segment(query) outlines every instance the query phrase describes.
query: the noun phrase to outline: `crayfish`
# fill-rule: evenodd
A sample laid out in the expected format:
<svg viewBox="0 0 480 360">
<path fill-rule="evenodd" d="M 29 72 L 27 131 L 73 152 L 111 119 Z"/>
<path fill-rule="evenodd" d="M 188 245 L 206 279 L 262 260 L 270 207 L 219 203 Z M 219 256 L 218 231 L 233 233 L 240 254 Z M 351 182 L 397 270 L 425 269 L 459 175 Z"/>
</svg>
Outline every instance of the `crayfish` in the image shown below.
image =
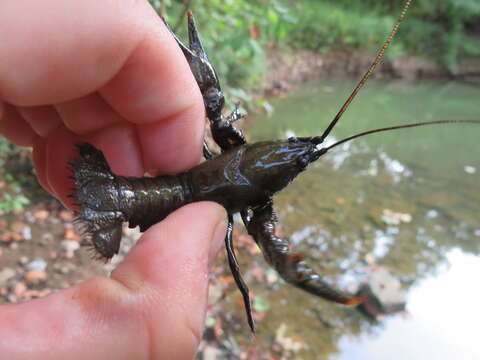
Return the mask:
<svg viewBox="0 0 480 360">
<path fill-rule="evenodd" d="M 228 227 L 225 242 L 229 265 L 234 278 L 242 294 L 250 328 L 254 331 L 248 287 L 242 279 L 232 243 L 233 214 L 240 213 L 247 230 L 259 246 L 266 260 L 286 282 L 322 298 L 345 305 L 353 306 L 362 302 L 364 298 L 337 290 L 311 269 L 301 255 L 291 251 L 289 241 L 275 235 L 276 217 L 273 208 L 272 196 L 283 189 L 310 164 L 339 144 L 367 134 L 402 128 L 452 122 L 480 122 L 475 120 L 451 121 L 435 121 L 397 126 L 366 131 L 339 141 L 327 147 L 322 147 L 323 142 L 360 89 L 374 70 L 394 36 L 410 4 L 408 0 L 390 35 L 370 67 L 340 110 L 321 136 L 305 137 L 261 142 L 248 144 L 241 131 L 233 126 L 234 122 L 243 116 L 237 108 L 227 117 L 222 114 L 225 101 L 216 73 L 203 48 L 192 14 L 188 16 L 189 47 L 185 45 L 172 33 L 187 60 L 203 96 L 206 114 L 209 120 L 213 139 L 221 150 L 220 154 L 213 152 L 204 141 L 203 152 L 206 161 L 184 173 L 156 177 L 130 178 L 114 175 L 101 151 L 86 143 L 78 144 L 80 157 L 71 163 L 75 185 L 74 197 L 78 206 L 77 218 L 85 227 L 92 245 L 100 257 L 107 259 L 118 253 L 122 234 L 121 223 L 128 222 L 130 228 L 138 226 L 144 231 L 183 205 L 193 202 L 206 200 L 220 203 L 228 212 Z"/>
</svg>

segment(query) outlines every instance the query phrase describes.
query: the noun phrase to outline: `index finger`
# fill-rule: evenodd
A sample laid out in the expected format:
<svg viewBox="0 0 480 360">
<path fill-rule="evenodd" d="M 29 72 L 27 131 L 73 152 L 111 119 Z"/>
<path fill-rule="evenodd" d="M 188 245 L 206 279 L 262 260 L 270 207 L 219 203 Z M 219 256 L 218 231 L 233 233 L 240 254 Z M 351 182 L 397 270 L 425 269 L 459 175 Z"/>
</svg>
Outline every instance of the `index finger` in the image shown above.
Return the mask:
<svg viewBox="0 0 480 360">
<path fill-rule="evenodd" d="M 102 54 L 103 63 L 108 63 L 108 58 L 124 57 L 125 61 L 107 81 L 97 85 L 96 94 L 122 120 L 106 127 L 99 123 L 99 128 L 80 138 L 63 125 L 54 132 L 36 141 L 38 173 L 47 185 L 63 202 L 67 203 L 68 185 L 67 154 L 72 154 L 74 143 L 82 140 L 91 142 L 105 152 L 112 169 L 122 175 L 137 176 L 148 170 L 157 169 L 164 173 L 176 173 L 192 167 L 199 161 L 204 129 L 204 111 L 203 102 L 195 80 L 181 51 L 153 9 L 147 8 L 138 19 L 143 35 L 128 38 L 136 44 L 124 45 L 127 37 L 121 34 L 122 27 L 114 27 L 118 32 Z M 68 84 L 61 85 L 61 79 L 55 78 L 55 91 L 48 87 L 42 88 L 38 82 L 34 88 L 38 91 L 28 93 L 30 98 L 35 98 L 38 105 L 46 101 L 55 101 L 56 94 L 64 94 L 63 89 L 70 84 L 78 87 L 79 99 L 86 99 L 81 90 L 94 87 L 91 83 L 76 81 L 72 77 L 82 78 L 87 71 L 89 79 L 104 78 L 109 70 L 102 66 L 97 68 L 90 63 L 84 64 L 79 58 L 98 57 L 99 47 L 83 46 L 83 42 L 91 41 L 88 36 L 69 34 L 70 38 L 75 39 L 75 47 L 70 44 L 61 49 L 63 71 L 69 74 Z M 84 100 L 83 106 L 75 106 L 76 117 L 80 120 L 88 117 L 92 110 Z M 47 51 L 35 57 L 35 67 L 43 62 L 48 63 L 49 55 Z M 129 24 L 124 28 L 126 32 L 133 27 Z M 91 76 L 92 72 L 100 73 L 98 77 Z M 82 32 L 82 27 L 71 30 Z M 118 46 L 112 43 L 118 39 Z M 83 48 L 81 54 L 76 51 Z M 95 32 L 89 28 L 89 33 Z"/>
<path fill-rule="evenodd" d="M 204 106 L 200 92 L 185 57 L 159 17 L 155 14 L 155 25 L 138 46 L 115 77 L 98 92 L 122 117 L 135 124 L 136 132 L 145 171 L 158 169 L 172 173 L 182 171 L 198 163 L 204 131 Z"/>
</svg>

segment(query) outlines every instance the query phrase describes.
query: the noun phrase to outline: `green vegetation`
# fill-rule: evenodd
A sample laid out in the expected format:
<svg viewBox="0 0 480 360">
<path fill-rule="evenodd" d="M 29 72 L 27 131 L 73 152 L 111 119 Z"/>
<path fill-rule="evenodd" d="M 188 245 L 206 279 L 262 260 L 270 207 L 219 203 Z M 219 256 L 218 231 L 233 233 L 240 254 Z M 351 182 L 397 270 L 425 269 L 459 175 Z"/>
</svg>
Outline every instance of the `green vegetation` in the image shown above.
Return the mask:
<svg viewBox="0 0 480 360">
<path fill-rule="evenodd" d="M 335 50 L 348 49 L 376 50 L 391 29 L 403 5 L 403 0 L 380 1 L 376 0 L 366 0 L 359 2 L 347 0 L 205 0 L 200 2 L 187 0 L 177 1 L 165 1 L 163 10 L 182 38 L 185 33 L 185 8 L 191 8 L 195 13 L 205 46 L 224 84 L 235 89 L 239 95 L 244 95 L 237 88 L 259 88 L 263 85 L 262 76 L 265 64 L 264 51 L 266 45 L 291 48 L 307 48 L 323 53 Z M 480 0 L 417 0 L 412 5 L 408 17 L 387 55 L 391 58 L 402 55 L 414 55 L 435 59 L 453 72 L 461 59 L 466 56 L 480 56 Z M 158 0 L 152 0 L 159 11 L 162 3 Z"/>
<path fill-rule="evenodd" d="M 4 138 L 0 136 L 0 215 L 4 213 L 8 213 L 13 211 L 22 210 L 24 206 L 29 204 L 30 202 L 27 196 L 25 196 L 23 188 L 23 181 L 21 175 L 15 176 L 8 171 L 8 162 L 10 157 L 18 154 L 20 150 L 10 143 Z"/>
</svg>

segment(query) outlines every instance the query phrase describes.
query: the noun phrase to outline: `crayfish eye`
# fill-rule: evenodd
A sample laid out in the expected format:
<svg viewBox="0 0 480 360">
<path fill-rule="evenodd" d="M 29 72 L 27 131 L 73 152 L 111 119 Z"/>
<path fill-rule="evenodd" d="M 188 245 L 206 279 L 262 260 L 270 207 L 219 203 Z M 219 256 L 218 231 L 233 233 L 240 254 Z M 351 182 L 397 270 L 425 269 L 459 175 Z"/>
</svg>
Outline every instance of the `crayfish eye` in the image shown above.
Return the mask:
<svg viewBox="0 0 480 360">
<path fill-rule="evenodd" d="M 300 156 L 297 160 L 297 165 L 298 163 L 299 167 L 304 168 L 309 164 L 309 159 L 305 156 Z"/>
</svg>

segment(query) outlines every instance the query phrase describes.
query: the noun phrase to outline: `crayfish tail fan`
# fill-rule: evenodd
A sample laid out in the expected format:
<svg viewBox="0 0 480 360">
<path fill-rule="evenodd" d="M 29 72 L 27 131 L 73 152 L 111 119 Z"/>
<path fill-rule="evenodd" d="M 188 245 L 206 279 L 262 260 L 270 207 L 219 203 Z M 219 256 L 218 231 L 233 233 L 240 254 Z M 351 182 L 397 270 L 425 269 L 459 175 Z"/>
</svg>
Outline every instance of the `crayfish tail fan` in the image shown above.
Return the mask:
<svg viewBox="0 0 480 360">
<path fill-rule="evenodd" d="M 123 214 L 119 211 L 116 196 L 116 186 L 115 181 L 116 177 L 112 172 L 102 152 L 88 143 L 81 143 L 76 145 L 79 151 L 80 157 L 72 161 L 70 165 L 74 182 L 74 192 L 69 196 L 74 199 L 76 208 L 76 215 L 75 223 L 79 225 L 89 244 L 95 251 L 96 257 L 107 260 L 118 252 L 121 239 L 121 227 L 123 220 Z"/>
<path fill-rule="evenodd" d="M 88 143 L 80 143 L 76 145 L 80 155 L 80 158 L 72 161 L 71 166 L 76 186 L 81 186 L 97 178 L 106 178 L 113 179 L 114 176 L 102 152 L 90 144 Z"/>
</svg>

